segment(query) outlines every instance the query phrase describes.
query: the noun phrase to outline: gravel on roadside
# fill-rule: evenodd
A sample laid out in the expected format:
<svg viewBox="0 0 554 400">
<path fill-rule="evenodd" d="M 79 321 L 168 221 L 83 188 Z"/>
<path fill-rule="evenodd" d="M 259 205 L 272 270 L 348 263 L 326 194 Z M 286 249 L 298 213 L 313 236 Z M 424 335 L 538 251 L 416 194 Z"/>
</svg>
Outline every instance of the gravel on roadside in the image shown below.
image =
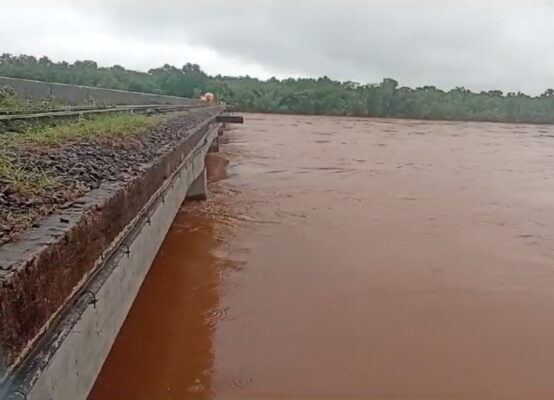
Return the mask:
<svg viewBox="0 0 554 400">
<path fill-rule="evenodd" d="M 56 142 L 41 146 L 22 149 L 15 148 L 4 151 L 13 170 L 41 175 L 47 182 L 43 190 L 37 191 L 22 190 L 13 184 L 13 178 L 0 175 L 0 245 L 17 240 L 27 229 L 40 223 L 41 218 L 59 209 L 68 207 L 86 193 L 99 187 L 103 182 L 128 180 L 139 175 L 147 165 L 177 145 L 184 139 L 187 132 L 210 116 L 213 110 L 205 109 L 168 117 L 152 128 L 147 128 L 133 135 L 117 140 L 86 138 L 78 138 L 61 143 Z"/>
</svg>

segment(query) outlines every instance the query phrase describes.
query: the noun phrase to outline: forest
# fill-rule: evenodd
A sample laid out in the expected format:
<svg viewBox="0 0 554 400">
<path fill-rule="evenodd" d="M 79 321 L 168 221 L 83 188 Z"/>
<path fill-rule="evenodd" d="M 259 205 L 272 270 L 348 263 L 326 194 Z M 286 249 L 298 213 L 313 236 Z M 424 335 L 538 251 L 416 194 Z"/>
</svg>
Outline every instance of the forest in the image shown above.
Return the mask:
<svg viewBox="0 0 554 400">
<path fill-rule="evenodd" d="M 425 86 L 414 88 L 400 86 L 396 80 L 387 77 L 378 83 L 341 82 L 327 77 L 313 78 L 296 78 L 262 80 L 246 76 L 234 77 L 218 75 L 212 76 L 205 73 L 199 65 L 188 63 L 180 67 L 166 65 L 143 72 L 129 70 L 121 66 L 101 67 L 95 61 L 54 62 L 45 56 L 38 58 L 27 55 L 1 54 L 0 59 L 0 76 L 30 79 L 117 89 L 198 98 L 202 92 L 213 92 L 217 100 L 235 106 L 241 111 L 327 115 L 481 121 L 554 123 L 554 89 L 546 89 L 540 96 L 530 96 L 520 92 L 504 93 L 498 90 L 474 92 L 460 86 L 448 91 L 432 86 Z"/>
</svg>

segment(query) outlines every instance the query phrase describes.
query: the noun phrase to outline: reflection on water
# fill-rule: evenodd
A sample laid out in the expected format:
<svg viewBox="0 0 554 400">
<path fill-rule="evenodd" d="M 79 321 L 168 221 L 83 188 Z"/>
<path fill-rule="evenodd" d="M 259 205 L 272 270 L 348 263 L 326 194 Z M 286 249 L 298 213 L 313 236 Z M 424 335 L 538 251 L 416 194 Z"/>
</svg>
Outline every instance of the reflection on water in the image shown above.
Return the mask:
<svg viewBox="0 0 554 400">
<path fill-rule="evenodd" d="M 91 395 L 91 399 L 315 398 L 554 399 L 554 316 L 554 172 L 552 168 L 554 127 L 496 124 L 262 115 L 248 115 L 244 126 L 227 131 L 222 158 L 211 155 L 211 198 L 207 202 L 186 205 L 178 217 L 138 297 Z"/>
<path fill-rule="evenodd" d="M 191 212 L 186 206 L 178 215 L 148 275 L 116 341 L 90 396 L 90 399 L 195 399 L 211 398 L 211 382 L 214 357 L 213 336 L 216 322 L 225 316 L 219 304 L 219 285 L 222 263 L 213 253 L 218 244 L 218 239 L 215 233 L 212 219 L 204 214 Z"/>
</svg>

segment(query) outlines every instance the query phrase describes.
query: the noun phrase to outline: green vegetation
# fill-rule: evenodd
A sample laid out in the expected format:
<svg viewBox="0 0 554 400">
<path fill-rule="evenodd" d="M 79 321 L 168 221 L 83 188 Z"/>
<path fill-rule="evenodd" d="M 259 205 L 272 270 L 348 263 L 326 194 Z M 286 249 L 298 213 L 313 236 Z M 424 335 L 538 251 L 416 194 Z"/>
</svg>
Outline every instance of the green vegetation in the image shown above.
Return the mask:
<svg viewBox="0 0 554 400">
<path fill-rule="evenodd" d="M 89 190 L 89 186 L 65 171 L 64 157 L 51 161 L 51 155 L 63 149 L 58 149 L 59 145 L 75 143 L 94 143 L 96 148 L 117 147 L 133 147 L 147 128 L 159 123 L 163 117 L 128 113 L 99 115 L 75 120 L 58 122 L 54 125 L 50 124 L 20 126 L 20 132 L 10 131 L 0 134 L 0 245 L 13 240 L 21 233 L 25 231 L 41 217 L 47 215 L 59 205 L 77 198 Z"/>
<path fill-rule="evenodd" d="M 0 206 L 4 205 L 6 197 L 16 193 L 22 196 L 17 198 L 17 201 L 21 201 L 24 205 L 28 204 L 30 205 L 37 199 L 46 196 L 58 186 L 57 180 L 38 168 L 39 167 L 22 164 L 14 154 L 2 143 L 0 143 L 0 186 L 2 189 L 2 194 L 0 194 Z M 6 241 L 5 235 L 7 230 L 9 231 L 15 227 L 19 229 L 24 230 L 31 226 L 38 216 L 46 215 L 50 208 L 44 204 L 37 204 L 36 210 L 26 206 L 13 208 L 7 207 L 0 207 L 0 245 Z"/>
<path fill-rule="evenodd" d="M 67 104 L 55 98 L 49 98 L 38 101 L 32 101 L 19 97 L 13 88 L 5 87 L 0 88 L 0 112 L 16 112 L 20 113 L 31 112 L 39 112 L 66 108 Z"/>
<path fill-rule="evenodd" d="M 40 194 L 43 191 L 53 188 L 55 184 L 55 180 L 46 174 L 45 172 L 35 168 L 26 168 L 12 161 L 7 154 L 0 152 L 0 176 L 3 182 L 11 184 L 12 187 L 19 192 L 34 195 Z"/>
<path fill-rule="evenodd" d="M 93 140 L 108 140 L 114 142 L 136 135 L 142 130 L 152 126 L 158 122 L 159 118 L 141 114 L 123 113 L 117 113 L 80 119 L 75 121 L 71 121 L 50 126 L 42 126 L 32 127 L 22 132 L 5 134 L 6 139 L 12 146 L 25 147 L 32 147 L 50 145 L 56 145 L 70 141 Z"/>
<path fill-rule="evenodd" d="M 518 122 L 554 123 L 554 90 L 548 89 L 541 96 L 532 97 L 519 92 L 505 94 L 498 90 L 476 93 L 461 87 L 445 91 L 430 85 L 416 88 L 400 87 L 394 79 L 385 79 L 379 84 L 362 84 L 354 82 L 340 82 L 324 77 L 316 79 L 288 79 L 280 80 L 273 78 L 265 81 L 248 77 L 207 76 L 197 64 L 186 64 L 181 69 L 168 65 L 145 72 L 129 71 L 120 66 L 100 67 L 93 61 L 77 61 L 72 64 L 65 62 L 54 63 L 46 57 L 37 59 L 31 56 L 2 54 L 0 58 L 0 76 L 5 76 L 155 93 L 188 97 L 197 97 L 201 92 L 212 91 L 217 99 L 236 106 L 243 111 L 383 117 Z"/>
<path fill-rule="evenodd" d="M 34 56 L 2 54 L 0 58 L 0 76 L 56 82 L 151 93 L 175 95 L 185 97 L 198 97 L 206 86 L 208 82 L 208 76 L 195 64 L 187 64 L 181 68 L 166 65 L 160 68 L 154 69 L 146 73 L 131 71 L 117 65 L 107 68 L 99 67 L 95 61 L 77 61 L 71 64 L 64 62 L 55 63 L 46 57 L 42 57 L 37 60 Z"/>
<path fill-rule="evenodd" d="M 9 184 L 20 193 L 31 195 L 36 195 L 41 193 L 45 190 L 51 189 L 55 184 L 55 180 L 44 171 L 40 170 L 35 167 L 23 165 L 18 161 L 17 153 L 33 150 L 39 150 L 70 142 L 89 141 L 97 141 L 108 144 L 115 144 L 122 141 L 126 141 L 159 122 L 159 117 L 127 113 L 119 113 L 96 116 L 89 119 L 62 122 L 55 125 L 47 125 L 27 127 L 22 132 L 8 132 L 0 135 L 0 179 Z"/>
</svg>

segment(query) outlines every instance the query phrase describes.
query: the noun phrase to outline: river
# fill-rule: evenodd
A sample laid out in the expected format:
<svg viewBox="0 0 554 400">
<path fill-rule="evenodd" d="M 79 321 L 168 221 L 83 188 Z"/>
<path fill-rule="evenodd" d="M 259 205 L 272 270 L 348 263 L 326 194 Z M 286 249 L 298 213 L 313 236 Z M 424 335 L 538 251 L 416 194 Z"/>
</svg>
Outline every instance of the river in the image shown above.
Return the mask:
<svg viewBox="0 0 554 400">
<path fill-rule="evenodd" d="M 184 203 L 114 345 L 89 399 L 298 399 L 302 398 L 449 399 L 554 398 L 554 150 L 554 127 L 506 124 L 266 115 L 245 115 L 245 125 L 227 130 L 221 154 L 210 155 L 211 193 L 208 202 Z"/>
</svg>

